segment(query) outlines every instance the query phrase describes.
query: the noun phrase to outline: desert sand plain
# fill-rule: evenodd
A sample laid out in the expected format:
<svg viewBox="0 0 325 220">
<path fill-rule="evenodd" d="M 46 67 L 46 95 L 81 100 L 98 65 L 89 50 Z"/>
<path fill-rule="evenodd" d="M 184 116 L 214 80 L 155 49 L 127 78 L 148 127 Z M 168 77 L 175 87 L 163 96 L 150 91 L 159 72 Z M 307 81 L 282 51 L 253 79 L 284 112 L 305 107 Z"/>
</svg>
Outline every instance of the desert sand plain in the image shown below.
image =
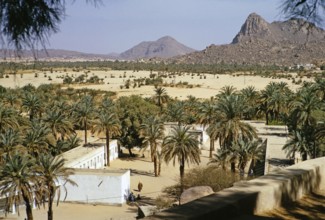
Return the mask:
<svg viewBox="0 0 325 220">
<path fill-rule="evenodd" d="M 262 90 L 270 82 L 284 82 L 288 83 L 290 89 L 295 90 L 300 86 L 292 84 L 291 80 L 285 79 L 277 79 L 265 78 L 257 76 L 213 75 L 205 74 L 206 79 L 197 75 L 184 74 L 183 76 L 177 76 L 174 78 L 167 78 L 163 81 L 169 83 L 187 82 L 194 85 L 198 84 L 201 86 L 189 89 L 185 88 L 166 87 L 167 94 L 172 97 L 180 99 L 185 99 L 190 95 L 200 98 L 209 98 L 216 95 L 223 86 L 233 86 L 239 90 L 249 86 L 253 86 L 258 90 Z M 161 177 L 153 177 L 153 165 L 150 161 L 148 152 L 145 158 L 119 159 L 112 161 L 111 165 L 113 168 L 130 169 L 137 171 L 131 175 L 131 188 L 137 196 L 136 187 L 140 180 L 144 186 L 140 196 L 151 202 L 159 195 L 165 186 L 169 186 L 176 183 L 179 175 L 179 169 L 177 163 L 175 167 L 171 164 L 163 164 L 162 171 Z M 58 207 L 54 206 L 54 219 L 65 220 L 73 219 L 84 220 L 115 220 L 134 219 L 137 215 L 137 208 L 126 204 L 120 207 L 110 206 L 83 204 L 60 203 Z M 128 71 L 91 71 L 88 76 L 96 75 L 100 78 L 104 78 L 104 83 L 99 85 L 71 85 L 71 87 L 78 88 L 90 88 L 117 92 L 117 96 L 133 95 L 140 95 L 144 97 L 149 97 L 154 95 L 154 86 L 143 86 L 139 88 L 121 89 L 120 86 L 131 76 L 130 80 L 147 77 L 149 78 L 150 71 L 142 71 L 138 72 Z M 21 87 L 30 83 L 36 87 L 42 84 L 55 83 L 63 83 L 62 76 L 83 74 L 82 73 L 70 72 L 47 72 L 45 78 L 43 72 L 39 72 L 39 76 L 35 78 L 34 73 L 12 76 L 0 79 L 0 85 L 12 88 Z M 35 208 L 34 213 L 34 219 L 39 220 L 47 219 L 46 207 L 39 210 Z M 25 220 L 25 212 L 24 207 L 20 207 L 20 216 L 16 215 L 9 215 L 0 219 Z M 208 162 L 208 151 L 203 150 L 201 157 L 201 166 L 205 166 Z M 195 167 L 195 165 L 191 165 L 185 169 L 189 169 Z M 126 73 L 126 78 L 119 78 Z M 306 81 L 311 81 L 312 79 L 303 78 Z M 48 80 L 47 76 L 51 76 L 52 80 Z"/>
<path fill-rule="evenodd" d="M 258 90 L 264 89 L 267 84 L 271 82 L 286 82 L 291 90 L 295 91 L 300 85 L 293 84 L 291 79 L 284 78 L 278 79 L 267 78 L 259 76 L 247 75 L 243 75 L 240 73 L 216 75 L 208 74 L 196 74 L 184 73 L 180 76 L 176 75 L 175 77 L 169 78 L 163 78 L 164 83 L 173 84 L 184 82 L 195 86 L 192 88 L 187 88 L 165 87 L 168 95 L 175 98 L 181 99 L 185 99 L 190 95 L 200 98 L 209 98 L 217 94 L 223 86 L 232 86 L 240 90 L 249 86 L 253 86 Z M 118 93 L 118 96 L 137 95 L 144 97 L 149 97 L 154 95 L 154 86 L 144 86 L 133 88 L 133 80 L 141 78 L 149 78 L 150 71 L 141 71 L 137 72 L 129 71 L 114 71 L 116 70 L 102 71 L 94 70 L 87 74 L 89 79 L 92 76 L 97 76 L 102 79 L 104 79 L 102 84 L 78 84 L 70 85 L 70 87 L 77 88 L 85 88 L 98 89 L 108 91 L 114 91 Z M 20 87 L 31 84 L 37 87 L 42 84 L 56 83 L 54 84 L 63 83 L 63 77 L 67 75 L 75 77 L 85 73 L 81 71 L 77 72 L 69 71 L 65 72 L 61 71 L 47 72 L 38 71 L 38 77 L 35 77 L 35 72 L 28 73 L 21 76 L 20 74 L 13 75 L 9 75 L 9 78 L 4 78 L 0 79 L 0 85 L 12 88 Z M 123 86 L 129 78 L 131 82 L 130 90 L 125 88 L 121 89 L 120 87 Z M 305 77 L 304 76 L 303 81 L 313 81 Z M 47 80 L 50 76 L 52 80 Z M 196 85 L 200 85 L 200 87 L 196 87 Z M 152 72 L 157 75 L 157 72 Z M 291 73 L 294 77 L 296 75 Z"/>
</svg>

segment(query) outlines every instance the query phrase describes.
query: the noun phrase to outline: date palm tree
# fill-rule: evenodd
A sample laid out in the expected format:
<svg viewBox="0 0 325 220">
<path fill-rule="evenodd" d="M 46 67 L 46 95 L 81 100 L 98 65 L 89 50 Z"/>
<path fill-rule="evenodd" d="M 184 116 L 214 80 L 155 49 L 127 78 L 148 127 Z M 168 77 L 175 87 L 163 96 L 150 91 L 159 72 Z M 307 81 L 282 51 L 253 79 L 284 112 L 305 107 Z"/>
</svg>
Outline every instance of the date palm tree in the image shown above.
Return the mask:
<svg viewBox="0 0 325 220">
<path fill-rule="evenodd" d="M 257 110 L 257 106 L 259 94 L 257 90 L 252 85 L 241 90 L 240 93 L 244 100 L 245 100 L 246 108 L 245 108 L 243 113 L 245 120 L 249 120 L 256 116 Z"/>
<path fill-rule="evenodd" d="M 220 119 L 218 111 L 217 111 L 215 103 L 211 101 L 209 101 L 201 104 L 199 108 L 198 118 L 198 122 L 204 126 L 204 127 L 208 126 L 207 131 L 208 136 L 209 134 L 210 142 L 210 152 L 209 157 L 212 158 L 212 154 L 214 149 L 214 145 L 215 139 L 217 136 L 214 131 L 214 126 L 218 121 Z"/>
<path fill-rule="evenodd" d="M 153 98 L 158 107 L 160 108 L 160 112 L 162 112 L 163 108 L 163 104 L 166 103 L 169 97 L 165 88 L 161 87 L 158 87 L 154 89 L 155 93 L 155 94 Z"/>
<path fill-rule="evenodd" d="M 316 78 L 315 81 L 314 85 L 313 83 L 313 88 L 315 89 L 317 94 L 324 103 L 325 101 L 325 79 L 323 78 Z"/>
<path fill-rule="evenodd" d="M 95 132 L 99 133 L 103 132 L 105 133 L 106 145 L 106 161 L 107 166 L 110 166 L 110 138 L 113 136 L 119 135 L 121 131 L 120 123 L 118 119 L 116 114 L 114 112 L 110 113 L 106 111 L 102 111 L 97 114 L 96 119 L 94 122 L 94 126 L 92 130 L 93 134 Z"/>
<path fill-rule="evenodd" d="M 245 107 L 243 100 L 240 95 L 229 95 L 231 96 L 226 96 L 218 100 L 217 106 L 217 110 L 220 112 L 221 120 L 216 123 L 216 131 L 214 131 L 218 134 L 220 141 L 220 146 L 223 148 L 229 148 L 235 144 L 241 138 L 245 140 L 252 140 L 257 137 L 257 132 L 255 128 L 250 125 L 246 123 L 241 121 L 241 115 Z"/>
<path fill-rule="evenodd" d="M 29 118 L 31 122 L 35 117 L 36 113 L 41 114 L 43 108 L 41 99 L 40 98 L 38 95 L 28 92 L 27 95 L 26 93 L 22 99 L 22 107 L 26 109 L 29 114 Z"/>
<path fill-rule="evenodd" d="M 58 140 L 58 135 L 61 135 L 61 139 L 64 139 L 65 136 L 74 133 L 74 130 L 72 122 L 70 121 L 65 113 L 61 111 L 48 109 L 46 112 L 46 114 L 43 120 L 48 126 L 52 131 L 53 137 L 54 135 L 55 140 Z"/>
<path fill-rule="evenodd" d="M 60 199 L 60 183 L 66 184 L 67 183 L 74 185 L 78 185 L 74 181 L 69 178 L 70 175 L 74 174 L 74 170 L 72 168 L 68 168 L 64 166 L 65 160 L 59 157 L 54 157 L 50 154 L 41 154 L 36 163 L 39 167 L 37 170 L 36 174 L 40 176 L 41 180 L 38 184 L 42 190 L 37 192 L 45 199 L 41 202 L 46 202 L 47 199 L 48 207 L 48 220 L 53 220 L 53 203 L 56 196 L 58 194 L 57 201 L 57 206 Z"/>
<path fill-rule="evenodd" d="M 25 205 L 27 220 L 33 220 L 33 216 L 32 209 L 34 200 L 33 195 L 36 185 L 39 181 L 40 176 L 35 175 L 36 165 L 35 161 L 30 155 L 26 154 L 14 154 L 7 158 L 6 162 L 0 168 L 0 195 L 7 198 L 6 203 L 6 212 L 9 212 L 10 208 L 14 205 L 17 207 L 23 202 Z M 34 198 L 37 199 L 37 197 Z"/>
<path fill-rule="evenodd" d="M 186 121 L 185 108 L 184 103 L 180 101 L 176 101 L 175 103 L 171 103 L 169 106 L 168 104 L 166 116 L 167 120 L 173 122 L 177 122 L 178 125 L 181 125 L 185 123 Z"/>
<path fill-rule="evenodd" d="M 174 167 L 177 159 L 179 164 L 180 174 L 181 192 L 184 188 L 183 182 L 185 170 L 185 163 L 190 164 L 188 163 L 193 163 L 200 164 L 200 150 L 198 146 L 199 143 L 195 134 L 189 132 L 190 126 L 173 126 L 170 135 L 166 136 L 163 142 L 162 153 L 164 159 L 166 163 L 170 162 L 172 159 Z"/>
<path fill-rule="evenodd" d="M 294 160 L 296 157 L 296 152 L 299 152 L 303 161 L 307 160 L 308 153 L 309 154 L 311 154 L 310 148 L 310 144 L 302 132 L 298 130 L 294 131 L 292 131 L 289 136 L 289 139 L 282 149 L 287 153 L 287 157 Z"/>
<path fill-rule="evenodd" d="M 36 157 L 40 155 L 42 153 L 46 152 L 50 143 L 49 134 L 50 136 L 51 131 L 47 125 L 42 122 L 34 121 L 32 121 L 31 127 L 26 129 L 26 133 L 23 138 L 22 144 L 27 150 L 30 154 Z"/>
<path fill-rule="evenodd" d="M 16 113 L 13 108 L 5 106 L 4 105 L 0 103 L 0 132 L 4 132 L 6 130 L 10 128 L 14 129 L 19 127 L 19 124 L 17 120 L 18 119 L 18 115 Z"/>
<path fill-rule="evenodd" d="M 6 158 L 20 146 L 21 146 L 21 137 L 19 131 L 11 129 L 9 129 L 4 132 L 6 133 L 0 134 L 0 161 L 2 161 L 2 158 Z"/>
<path fill-rule="evenodd" d="M 270 124 L 269 123 L 269 116 L 271 112 L 270 101 L 270 99 L 272 96 L 276 91 L 276 85 L 273 81 L 266 86 L 264 90 L 261 91 L 260 103 L 259 110 L 259 111 L 264 112 L 265 116 L 266 125 Z"/>
<path fill-rule="evenodd" d="M 158 163 L 159 158 L 158 157 L 158 146 L 159 142 L 163 139 L 164 135 L 164 126 L 162 122 L 157 117 L 151 116 L 145 122 L 145 123 L 140 126 L 141 132 L 141 136 L 144 137 L 143 143 L 144 143 L 146 149 L 149 145 L 150 146 L 151 154 L 151 158 L 154 164 L 154 172 L 156 177 L 159 176 Z"/>
<path fill-rule="evenodd" d="M 83 128 L 84 132 L 84 140 L 86 145 L 88 142 L 87 138 L 87 134 L 88 128 L 92 127 L 94 114 L 94 105 L 92 96 L 86 95 L 81 100 L 74 108 L 75 116 L 76 119 L 78 124 Z"/>
</svg>

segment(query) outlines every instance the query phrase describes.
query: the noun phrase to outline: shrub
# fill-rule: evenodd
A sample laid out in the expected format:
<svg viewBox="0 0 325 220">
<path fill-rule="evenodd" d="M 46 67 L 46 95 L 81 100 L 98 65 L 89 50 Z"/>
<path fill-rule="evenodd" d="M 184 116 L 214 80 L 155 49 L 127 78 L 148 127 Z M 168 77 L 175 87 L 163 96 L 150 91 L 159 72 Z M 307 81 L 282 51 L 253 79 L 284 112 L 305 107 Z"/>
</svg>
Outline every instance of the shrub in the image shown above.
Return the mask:
<svg viewBox="0 0 325 220">
<path fill-rule="evenodd" d="M 156 198 L 155 203 L 156 205 L 159 210 L 164 209 L 165 209 L 169 208 L 173 206 L 174 200 L 166 197 L 167 196 L 161 195 L 160 195 Z"/>
<path fill-rule="evenodd" d="M 65 78 L 64 76 L 63 83 L 66 84 L 71 84 L 73 80 L 70 76 L 66 76 Z"/>
<path fill-rule="evenodd" d="M 222 170 L 222 169 L 212 165 L 205 167 L 200 167 L 194 168 L 186 172 L 184 179 L 184 185 L 185 189 L 196 186 L 210 186 L 213 190 L 215 192 L 222 190 L 226 188 L 232 187 L 234 183 L 240 179 L 239 176 L 234 174 L 229 171 Z M 180 183 L 172 186 L 167 187 L 162 191 L 173 197 L 178 198 L 180 195 Z"/>
</svg>

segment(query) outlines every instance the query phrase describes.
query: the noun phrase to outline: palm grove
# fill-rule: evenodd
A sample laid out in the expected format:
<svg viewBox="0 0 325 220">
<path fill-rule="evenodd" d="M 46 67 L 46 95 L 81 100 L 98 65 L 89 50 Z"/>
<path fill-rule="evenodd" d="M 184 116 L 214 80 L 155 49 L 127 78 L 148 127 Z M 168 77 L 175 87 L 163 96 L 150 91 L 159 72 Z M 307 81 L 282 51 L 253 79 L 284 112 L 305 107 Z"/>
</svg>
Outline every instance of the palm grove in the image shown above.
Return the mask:
<svg viewBox="0 0 325 220">
<path fill-rule="evenodd" d="M 303 160 L 323 155 L 324 137 L 324 118 L 325 84 L 324 79 L 319 79 L 312 83 L 306 83 L 296 92 L 290 91 L 285 83 L 271 83 L 262 91 L 257 91 L 251 87 L 239 91 L 231 87 L 225 87 L 221 93 L 209 100 L 199 100 L 191 96 L 185 101 L 171 100 L 162 88 L 157 88 L 154 99 L 144 99 L 138 96 L 124 97 L 112 101 L 103 92 L 83 90 L 64 89 L 53 85 L 43 85 L 37 88 L 30 85 L 17 89 L 9 89 L 1 88 L 0 117 L 0 195 L 6 197 L 6 212 L 13 206 L 24 202 L 28 220 L 33 220 L 32 207 L 34 202 L 39 206 L 48 201 L 48 219 L 53 219 L 52 203 L 58 190 L 57 183 L 59 178 L 74 184 L 68 177 L 73 171 L 64 167 L 64 161 L 56 156 L 63 152 L 79 145 L 80 141 L 75 134 L 75 130 L 84 130 L 84 139 L 87 144 L 87 130 L 105 135 L 107 151 L 109 153 L 109 140 L 113 137 L 118 139 L 120 146 L 127 148 L 132 156 L 132 148 L 136 146 L 150 146 L 155 175 L 160 175 L 161 161 L 179 161 L 181 186 L 184 187 L 183 182 L 185 163 L 200 163 L 197 137 L 189 132 L 189 124 L 198 123 L 206 126 L 210 139 L 211 162 L 215 163 L 225 169 L 230 165 L 230 170 L 234 173 L 238 170 L 242 171 L 250 160 L 253 168 L 256 161 L 263 160 L 264 143 L 258 139 L 255 129 L 241 120 L 260 119 L 265 117 L 266 123 L 282 123 L 288 126 L 290 133 L 290 141 L 283 147 L 293 159 L 298 151 L 301 155 Z M 0 15 L 1 43 L 17 49 L 34 48 L 35 44 L 44 45 L 48 36 L 58 31 L 58 25 L 64 17 L 65 2 L 60 0 L 52 1 L 5 1 L 0 3 Z M 315 22 L 320 22 L 323 15 L 324 1 L 283 0 L 283 12 L 290 17 L 302 17 Z M 178 123 L 165 138 L 163 133 L 165 121 Z M 212 155 L 215 141 L 219 141 L 220 148 L 214 156 Z M 109 165 L 109 154 L 107 153 L 107 165 Z"/>
<path fill-rule="evenodd" d="M 60 85 L 46 84 L 36 87 L 29 84 L 21 88 L 13 89 L 1 87 L 0 118 L 0 141 L 1 165 L 0 172 L 1 182 L 0 189 L 1 195 L 9 196 L 7 202 L 7 211 L 15 204 L 25 203 L 28 219 L 32 219 L 32 210 L 33 202 L 40 206 L 47 201 L 49 219 L 53 219 L 52 204 L 58 189 L 57 182 L 59 178 L 69 181 L 68 177 L 73 171 L 64 167 L 64 161 L 56 156 L 83 143 L 76 135 L 76 130 L 82 130 L 86 145 L 89 132 L 105 136 L 107 149 L 109 153 L 109 142 L 111 138 L 118 139 L 119 147 L 123 147 L 133 156 L 132 148 L 137 147 L 144 148 L 149 147 L 154 169 L 155 176 L 161 175 L 161 162 L 178 162 L 180 169 L 180 182 L 182 188 L 186 187 L 183 183 L 186 163 L 200 163 L 199 138 L 189 130 L 192 124 L 200 124 L 204 126 L 210 138 L 210 153 L 211 163 L 234 173 L 243 173 L 247 165 L 252 173 L 257 162 L 265 159 L 265 143 L 259 139 L 255 128 L 245 122 L 245 120 L 264 120 L 269 124 L 287 124 L 291 138 L 283 148 L 292 160 L 299 152 L 303 160 L 324 155 L 324 115 L 325 79 L 317 79 L 312 83 L 305 83 L 295 92 L 291 91 L 286 83 L 269 83 L 261 92 L 252 87 L 248 87 L 239 91 L 233 87 L 225 86 L 220 93 L 208 100 L 199 100 L 189 95 L 186 100 L 170 99 L 165 88 L 157 86 L 153 97 L 149 98 L 134 96 L 115 98 L 109 93 L 101 91 L 84 89 L 63 89 Z M 166 132 L 165 122 L 174 122 L 173 126 Z M 219 143 L 220 148 L 215 151 L 215 143 Z M 110 166 L 109 157 L 107 153 L 107 165 Z"/>
</svg>

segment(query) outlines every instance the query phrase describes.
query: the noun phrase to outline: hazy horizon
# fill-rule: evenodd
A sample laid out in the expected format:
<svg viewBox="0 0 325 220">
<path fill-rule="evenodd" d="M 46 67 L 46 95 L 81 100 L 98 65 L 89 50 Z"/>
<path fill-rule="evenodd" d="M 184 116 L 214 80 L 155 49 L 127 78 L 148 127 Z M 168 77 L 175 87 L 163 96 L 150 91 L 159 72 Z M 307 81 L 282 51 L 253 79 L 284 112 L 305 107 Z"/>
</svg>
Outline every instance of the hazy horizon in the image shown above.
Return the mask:
<svg viewBox="0 0 325 220">
<path fill-rule="evenodd" d="M 135 1 L 129 0 L 103 0 L 103 5 L 97 6 L 90 4 L 86 4 L 86 0 L 80 0 L 73 3 L 68 1 L 66 11 L 67 16 L 60 25 L 60 31 L 50 36 L 49 40 L 48 49 L 59 49 L 70 50 L 88 53 L 106 54 L 113 53 L 121 53 L 144 41 L 154 41 L 165 36 L 171 36 L 181 43 L 196 50 L 202 50 L 212 44 L 229 44 L 239 31 L 249 14 L 254 12 L 263 17 L 266 21 L 271 22 L 281 20 L 279 8 L 281 1 L 277 0 L 270 0 L 266 1 L 256 0 L 245 0 L 245 2 L 238 0 L 203 0 L 199 1 L 195 0 L 139 0 Z"/>
</svg>

